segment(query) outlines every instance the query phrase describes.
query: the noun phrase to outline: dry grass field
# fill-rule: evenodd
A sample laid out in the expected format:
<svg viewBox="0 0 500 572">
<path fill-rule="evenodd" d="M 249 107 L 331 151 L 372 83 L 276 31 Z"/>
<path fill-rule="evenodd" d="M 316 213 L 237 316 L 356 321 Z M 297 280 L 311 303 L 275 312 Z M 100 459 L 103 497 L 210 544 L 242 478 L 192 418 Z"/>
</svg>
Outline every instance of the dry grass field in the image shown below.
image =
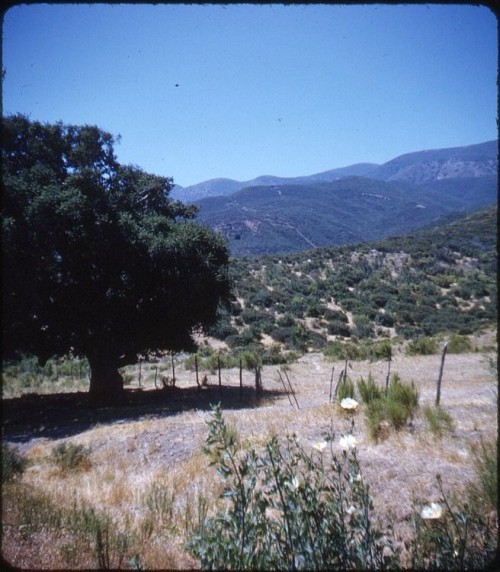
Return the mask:
<svg viewBox="0 0 500 572">
<path fill-rule="evenodd" d="M 177 366 L 175 389 L 155 390 L 152 369 L 143 365 L 140 391 L 135 377 L 130 406 L 122 410 L 110 408 L 99 415 L 87 412 L 79 394 L 67 402 L 66 415 L 39 414 L 36 409 L 42 402 L 15 410 L 15 399 L 4 401 L 4 440 L 15 447 L 29 462 L 21 480 L 3 487 L 2 557 L 16 567 L 39 569 L 99 568 L 103 566 L 151 569 L 190 569 L 200 566 L 185 550 L 185 542 L 200 518 L 213 510 L 223 485 L 201 450 L 207 431 L 210 403 L 221 402 L 226 420 L 236 427 L 243 443 L 259 447 L 270 436 L 295 432 L 304 446 L 318 441 L 331 426 L 336 435 L 334 450 L 348 423 L 337 404 L 329 403 L 332 369 L 335 383 L 345 364 L 328 362 L 321 354 L 310 353 L 286 368 L 299 406 L 291 404 L 278 375 L 278 366 L 265 366 L 261 372 L 265 393 L 258 403 L 254 397 L 252 372 L 243 371 L 244 392 L 240 394 L 238 369 L 221 371 L 221 391 L 217 373 L 208 375 L 209 387 L 197 391 L 194 373 Z M 411 425 L 375 443 L 367 434 L 362 405 L 356 410 L 354 431 L 363 475 L 370 484 L 376 512 L 382 515 L 392 511 L 400 523 L 411 512 L 413 498 L 431 502 L 439 497 L 436 475 L 441 474 L 446 489 L 458 495 L 475 476 L 473 454 L 481 440 L 493 441 L 497 435 L 498 394 L 496 374 L 490 369 L 489 358 L 496 355 L 481 350 L 476 352 L 446 356 L 441 393 L 441 406 L 453 419 L 454 429 L 440 437 L 432 434 L 423 416 L 418 414 Z M 405 382 L 414 382 L 420 393 L 420 406 L 434 403 L 441 355 L 410 357 L 397 352 L 390 367 Z M 63 470 L 54 463 L 53 448 L 64 442 L 88 447 L 86 461 L 80 468 Z M 371 373 L 379 385 L 385 384 L 388 362 L 350 362 L 347 375 L 355 382 Z M 100 540 L 77 532 L 80 527 L 70 524 L 82 518 L 80 529 L 92 528 L 89 515 L 105 515 L 111 519 L 113 535 Z M 36 503 L 38 515 L 29 513 L 30 504 Z M 59 510 L 59 521 L 50 516 Z"/>
</svg>

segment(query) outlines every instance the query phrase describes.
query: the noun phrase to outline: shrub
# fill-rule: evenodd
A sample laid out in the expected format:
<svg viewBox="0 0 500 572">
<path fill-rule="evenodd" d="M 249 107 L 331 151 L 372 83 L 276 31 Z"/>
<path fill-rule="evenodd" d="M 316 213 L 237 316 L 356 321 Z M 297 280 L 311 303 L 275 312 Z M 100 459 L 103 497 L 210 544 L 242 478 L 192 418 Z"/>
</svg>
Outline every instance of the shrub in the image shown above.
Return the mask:
<svg viewBox="0 0 500 572">
<path fill-rule="evenodd" d="M 339 321 L 333 321 L 328 324 L 327 329 L 328 334 L 333 335 L 339 335 L 345 337 L 351 337 L 351 331 L 349 327 L 346 323 Z"/>
<path fill-rule="evenodd" d="M 3 443 L 2 446 L 2 470 L 1 475 L 2 483 L 9 482 L 22 475 L 26 467 L 26 459 L 19 454 L 18 451 Z"/>
<path fill-rule="evenodd" d="M 406 542 L 410 557 L 410 568 L 416 570 L 495 570 L 495 557 L 498 553 L 498 526 L 492 523 L 480 513 L 477 506 L 468 504 L 466 499 L 448 498 L 444 490 L 441 476 L 437 475 L 438 484 L 441 494 L 439 502 L 424 506 L 412 514 L 409 518 L 413 532 L 412 538 Z"/>
<path fill-rule="evenodd" d="M 405 409 L 408 419 L 413 419 L 415 411 L 418 407 L 419 393 L 413 381 L 409 384 L 401 382 L 398 374 L 394 373 L 391 378 L 391 382 L 388 387 L 387 398 L 389 401 L 393 401 L 401 405 Z"/>
<path fill-rule="evenodd" d="M 411 341 L 407 344 L 406 353 L 408 355 L 430 355 L 434 354 L 438 352 L 438 343 L 436 339 L 431 337 L 421 337 Z"/>
<path fill-rule="evenodd" d="M 337 390 L 337 394 L 336 396 L 339 403 L 345 398 L 354 398 L 355 393 L 355 389 L 354 384 L 349 378 L 344 378 L 339 384 Z"/>
<path fill-rule="evenodd" d="M 423 409 L 423 415 L 432 434 L 441 437 L 446 431 L 451 432 L 454 430 L 454 423 L 452 417 L 440 407 L 434 407 L 426 404 Z"/>
<path fill-rule="evenodd" d="M 370 371 L 367 381 L 365 381 L 362 376 L 358 382 L 358 390 L 362 400 L 366 405 L 375 399 L 380 399 L 383 395 L 383 389 L 378 386 Z"/>
<path fill-rule="evenodd" d="M 363 480 L 355 450 L 344 451 L 339 459 L 332 452 L 328 462 L 323 450 L 334 435 L 327 435 L 325 442 L 318 444 L 320 451 L 305 451 L 295 436 L 287 436 L 281 446 L 275 435 L 267 443 L 260 454 L 253 449 L 241 450 L 236 439 L 222 417 L 220 407 L 214 407 L 205 449 L 227 485 L 223 494 L 224 505 L 213 518 L 205 518 L 189 540 L 188 550 L 200 560 L 202 568 L 215 569 L 292 569 L 380 569 L 397 566 L 399 554 L 389 530 L 382 532 L 380 523 L 372 514 L 373 506 L 368 486 Z"/>
<path fill-rule="evenodd" d="M 447 351 L 454 354 L 472 352 L 472 345 L 470 339 L 466 336 L 458 334 L 452 334 L 448 342 L 448 347 Z"/>
<path fill-rule="evenodd" d="M 402 383 L 398 375 L 393 373 L 386 395 L 372 398 L 368 403 L 365 412 L 365 417 L 368 431 L 372 439 L 378 440 L 385 435 L 389 427 L 399 430 L 403 428 L 413 417 L 418 406 L 419 394 L 413 382 L 409 384 Z"/>
<path fill-rule="evenodd" d="M 370 360 L 388 359 L 392 357 L 392 346 L 390 340 L 385 340 L 378 343 L 372 344 L 368 346 L 368 356 Z"/>
<path fill-rule="evenodd" d="M 352 343 L 346 343 L 339 341 L 329 342 L 323 352 L 326 359 L 333 361 L 348 359 L 351 360 L 357 360 L 364 359 L 365 355 L 362 348 Z"/>
<path fill-rule="evenodd" d="M 62 442 L 54 447 L 51 452 L 51 461 L 63 472 L 74 470 L 85 470 L 89 468 L 91 464 L 90 457 L 90 449 L 79 444 Z"/>
<path fill-rule="evenodd" d="M 472 451 L 477 479 L 477 481 L 469 485 L 468 490 L 469 501 L 473 505 L 486 510 L 496 510 L 498 506 L 498 468 L 497 441 L 485 441 L 481 439 L 478 445 L 472 446 Z"/>
<path fill-rule="evenodd" d="M 353 333 L 356 337 L 361 338 L 368 338 L 372 337 L 374 333 L 372 320 L 376 317 L 366 317 L 358 315 L 354 316 L 355 328 Z"/>
<path fill-rule="evenodd" d="M 377 441 L 386 436 L 386 432 L 389 425 L 387 420 L 386 405 L 386 400 L 382 397 L 373 399 L 369 402 L 365 411 L 365 420 L 368 433 L 373 440 Z"/>
</svg>

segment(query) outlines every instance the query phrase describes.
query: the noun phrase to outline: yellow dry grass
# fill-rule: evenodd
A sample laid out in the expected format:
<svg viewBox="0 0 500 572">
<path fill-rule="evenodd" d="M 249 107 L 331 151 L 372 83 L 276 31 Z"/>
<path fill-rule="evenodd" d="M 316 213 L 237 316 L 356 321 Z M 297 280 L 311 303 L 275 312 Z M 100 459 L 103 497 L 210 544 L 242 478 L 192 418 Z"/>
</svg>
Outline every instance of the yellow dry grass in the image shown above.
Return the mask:
<svg viewBox="0 0 500 572">
<path fill-rule="evenodd" d="M 50 452 L 61 440 L 43 439 L 25 443 L 22 449 L 31 463 L 22 480 L 25 485 L 47 493 L 58 507 L 85 506 L 106 511 L 118 525 L 143 539 L 141 561 L 148 569 L 193 567 L 197 565 L 185 551 L 184 545 L 203 501 L 213 511 L 222 488 L 220 480 L 201 450 L 207 431 L 208 410 L 191 410 L 168 416 L 160 416 L 97 426 L 65 440 L 91 448 L 88 470 L 59 472 L 51 465 Z M 362 405 L 354 415 L 359 456 L 365 479 L 370 483 L 376 509 L 383 513 L 391 509 L 400 520 L 410 513 L 414 496 L 431 501 L 438 498 L 436 474 L 441 474 L 447 490 L 460 491 L 475 474 L 470 448 L 482 438 L 491 439 L 497 435 L 497 403 L 496 382 L 482 353 L 447 356 L 441 392 L 441 404 L 455 422 L 455 432 L 438 439 L 430 434 L 422 417 L 417 416 L 411 428 L 395 433 L 379 443 L 371 441 L 365 428 Z M 244 407 L 225 410 L 225 419 L 236 427 L 244 446 L 260 448 L 271 435 L 283 436 L 294 432 L 304 447 L 310 447 L 332 427 L 337 437 L 333 447 L 339 451 L 338 438 L 351 427 L 336 405 L 329 403 L 330 379 L 333 365 L 335 383 L 344 363 L 328 363 L 320 354 L 307 354 L 287 370 L 300 408 L 292 407 L 284 392 L 264 401 L 259 407 Z M 433 403 L 441 356 L 409 357 L 397 354 L 390 365 L 403 381 L 414 381 L 420 392 L 420 404 Z M 15 564 L 39 569 L 63 567 L 61 557 L 54 554 L 51 562 L 41 556 L 44 540 L 25 542 L 22 558 L 13 539 L 7 553 Z M 173 496 L 172 517 L 168 524 L 148 521 L 148 495 L 155 484 Z M 347 375 L 354 381 L 371 373 L 379 385 L 386 383 L 387 363 L 352 362 Z M 265 389 L 282 390 L 276 367 L 264 367 L 262 377 Z M 178 386 L 185 387 L 194 385 L 194 374 L 179 367 L 176 373 Z M 239 386 L 238 370 L 223 371 L 224 385 Z M 214 401 L 218 401 L 217 376 L 212 377 Z M 244 384 L 253 384 L 253 374 L 245 371 Z M 88 561 L 76 559 L 78 566 L 88 565 Z"/>
</svg>

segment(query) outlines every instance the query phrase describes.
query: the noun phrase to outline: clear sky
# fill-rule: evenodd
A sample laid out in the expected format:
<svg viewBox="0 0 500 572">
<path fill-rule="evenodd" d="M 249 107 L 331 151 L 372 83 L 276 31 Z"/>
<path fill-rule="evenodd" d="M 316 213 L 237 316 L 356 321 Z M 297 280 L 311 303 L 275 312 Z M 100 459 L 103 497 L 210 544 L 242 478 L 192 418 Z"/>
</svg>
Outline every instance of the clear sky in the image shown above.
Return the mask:
<svg viewBox="0 0 500 572">
<path fill-rule="evenodd" d="M 459 5 L 356 5 L 312 4 L 304 5 L 98 4 L 41 4 L 13 6 L 3 16 L 3 113 L 24 113 L 34 120 L 95 125 L 122 138 L 115 150 L 121 163 L 134 163 L 149 172 L 173 177 L 177 184 L 186 186 L 217 177 L 226 177 L 244 181 L 260 175 L 301 176 L 362 162 L 382 163 L 406 152 L 474 144 L 497 138 L 497 70 L 498 44 L 496 15 L 485 6 Z"/>
</svg>

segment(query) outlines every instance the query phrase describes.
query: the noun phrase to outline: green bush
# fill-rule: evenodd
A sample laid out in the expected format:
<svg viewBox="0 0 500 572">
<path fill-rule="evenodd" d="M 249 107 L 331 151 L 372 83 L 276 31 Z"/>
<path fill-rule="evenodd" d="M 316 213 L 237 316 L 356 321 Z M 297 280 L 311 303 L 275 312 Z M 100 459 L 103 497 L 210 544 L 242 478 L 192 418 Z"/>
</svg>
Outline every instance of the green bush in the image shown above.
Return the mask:
<svg viewBox="0 0 500 572">
<path fill-rule="evenodd" d="M 327 331 L 329 335 L 337 335 L 345 337 L 351 337 L 351 331 L 349 327 L 346 323 L 339 321 L 334 321 L 329 323 L 328 322 Z"/>
<path fill-rule="evenodd" d="M 434 407 L 430 405 L 424 405 L 422 412 L 427 423 L 428 427 L 432 434 L 441 437 L 446 432 L 452 432 L 454 429 L 454 423 L 452 417 L 440 407 Z"/>
<path fill-rule="evenodd" d="M 399 375 L 395 372 L 391 377 L 391 381 L 388 387 L 387 398 L 388 401 L 392 401 L 399 404 L 406 412 L 407 419 L 413 419 L 415 411 L 418 407 L 419 397 L 419 392 L 413 381 L 409 384 L 401 382 Z"/>
<path fill-rule="evenodd" d="M 485 510 L 496 510 L 498 506 L 498 457 L 497 440 L 487 442 L 482 438 L 478 445 L 472 448 L 472 452 L 477 480 L 469 485 L 468 490 L 469 502 L 473 505 Z"/>
<path fill-rule="evenodd" d="M 2 483 L 9 482 L 22 475 L 26 467 L 26 459 L 19 454 L 16 449 L 12 448 L 3 442 L 2 447 L 2 469 L 1 473 Z"/>
<path fill-rule="evenodd" d="M 333 342 L 329 342 L 323 351 L 324 357 L 332 361 L 338 361 L 348 359 L 353 361 L 360 360 L 365 358 L 365 353 L 362 347 L 351 343 L 345 343 L 337 340 Z"/>
<path fill-rule="evenodd" d="M 384 341 L 376 343 L 371 344 L 367 347 L 368 351 L 368 355 L 369 359 L 373 361 L 383 359 L 388 359 L 392 357 L 392 346 L 390 340 L 384 340 Z"/>
<path fill-rule="evenodd" d="M 398 431 L 406 426 L 408 422 L 412 420 L 418 407 L 419 393 L 413 382 L 409 384 L 402 383 L 398 375 L 393 373 L 391 381 L 385 394 L 378 397 L 373 397 L 367 404 L 365 411 L 365 418 L 369 435 L 373 439 L 378 440 L 385 435 L 389 426 Z"/>
<path fill-rule="evenodd" d="M 353 381 L 348 378 L 344 378 L 339 384 L 337 388 L 337 394 L 336 396 L 339 403 L 345 398 L 354 398 L 355 394 L 355 387 Z"/>
<path fill-rule="evenodd" d="M 430 355 L 434 354 L 438 352 L 438 343 L 436 339 L 431 337 L 421 337 L 411 341 L 407 344 L 406 353 L 408 355 Z"/>
<path fill-rule="evenodd" d="M 50 457 L 53 463 L 63 472 L 75 470 L 84 470 L 89 468 L 91 464 L 90 457 L 90 449 L 80 444 L 68 443 L 64 442 L 53 447 Z"/>
<path fill-rule="evenodd" d="M 448 344 L 448 353 L 458 354 L 461 353 L 467 353 L 472 351 L 472 344 L 469 337 L 454 333 L 450 337 Z"/>
<path fill-rule="evenodd" d="M 366 405 L 375 399 L 380 399 L 383 395 L 383 389 L 378 386 L 370 372 L 366 382 L 362 376 L 358 382 L 358 389 L 361 399 Z"/>
<path fill-rule="evenodd" d="M 413 537 L 406 543 L 409 553 L 409 568 L 416 570 L 496 570 L 495 559 L 498 554 L 498 528 L 478 510 L 477 506 L 469 503 L 467 498 L 451 497 L 445 493 L 441 476 L 436 475 L 441 495 L 439 502 L 419 507 L 409 518 Z"/>
<path fill-rule="evenodd" d="M 300 445 L 295 436 L 287 436 L 281 445 L 275 436 L 267 442 L 262 452 L 258 453 L 253 449 L 241 450 L 234 435 L 224 421 L 219 407 L 214 407 L 205 448 L 226 484 L 222 500 L 224 504 L 213 518 L 205 518 L 189 540 L 188 550 L 199 559 L 203 569 L 270 569 L 274 570 L 317 569 L 343 570 L 348 569 L 376 569 L 397 568 L 399 553 L 389 531 L 383 531 L 372 513 L 373 506 L 368 486 L 363 480 L 355 450 L 345 451 L 338 459 L 330 448 L 331 456 L 313 449 L 307 451 Z M 326 439 L 331 441 L 334 436 L 328 435 Z"/>
</svg>

